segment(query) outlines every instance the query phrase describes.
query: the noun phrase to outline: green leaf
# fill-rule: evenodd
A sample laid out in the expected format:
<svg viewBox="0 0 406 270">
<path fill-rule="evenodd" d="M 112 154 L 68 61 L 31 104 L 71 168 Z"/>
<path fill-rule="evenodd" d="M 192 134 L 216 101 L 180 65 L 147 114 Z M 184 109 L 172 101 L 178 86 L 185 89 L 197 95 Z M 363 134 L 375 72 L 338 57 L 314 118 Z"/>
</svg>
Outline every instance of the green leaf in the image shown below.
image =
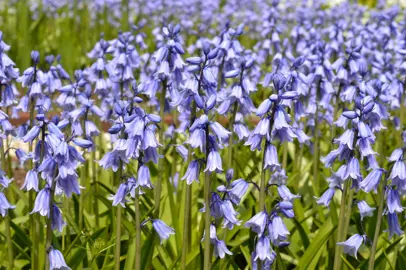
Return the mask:
<svg viewBox="0 0 406 270">
<path fill-rule="evenodd" d="M 308 268 L 311 263 L 315 261 L 317 262 L 320 257 L 321 256 L 316 256 L 316 254 L 321 252 L 328 239 L 332 236 L 335 231 L 336 227 L 332 223 L 330 219 L 329 218 L 326 222 L 320 229 L 314 238 L 311 242 L 310 246 L 308 247 L 303 255 L 300 260 L 298 269 L 311 269 L 309 268 Z"/>
</svg>

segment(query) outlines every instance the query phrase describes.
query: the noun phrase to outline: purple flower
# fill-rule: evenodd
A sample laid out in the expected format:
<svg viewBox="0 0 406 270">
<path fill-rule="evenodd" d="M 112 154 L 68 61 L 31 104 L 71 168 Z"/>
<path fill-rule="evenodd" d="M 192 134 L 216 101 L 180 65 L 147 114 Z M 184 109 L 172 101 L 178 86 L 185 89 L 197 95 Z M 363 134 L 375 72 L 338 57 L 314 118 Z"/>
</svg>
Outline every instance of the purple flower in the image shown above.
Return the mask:
<svg viewBox="0 0 406 270">
<path fill-rule="evenodd" d="M 168 239 L 170 235 L 175 234 L 174 229 L 168 226 L 162 221 L 158 219 L 156 219 L 152 221 L 152 224 L 154 229 L 158 234 L 162 243 L 164 240 Z"/>
<path fill-rule="evenodd" d="M 279 168 L 280 166 L 278 159 L 278 157 L 277 150 L 275 146 L 271 144 L 270 144 L 266 147 L 265 152 L 264 170 L 265 169 L 275 170 L 273 169 L 275 168 Z"/>
<path fill-rule="evenodd" d="M 274 245 L 278 245 L 278 247 L 281 243 L 283 245 L 286 243 L 282 241 L 284 241 L 288 238 L 286 236 L 290 234 L 285 225 L 281 217 L 275 215 L 270 222 L 268 226 L 269 235 L 271 240 Z"/>
<path fill-rule="evenodd" d="M 388 230 L 386 231 L 389 231 L 389 239 L 391 239 L 392 238 L 394 234 L 399 235 L 403 234 L 403 232 L 401 229 L 398 219 L 397 213 L 389 213 L 387 214 L 388 224 Z"/>
<path fill-rule="evenodd" d="M 116 193 L 113 198 L 113 202 L 112 205 L 114 206 L 118 206 L 116 205 L 121 204 L 122 207 L 125 207 L 126 200 L 125 198 L 128 192 L 128 187 L 127 183 L 121 183 Z"/>
<path fill-rule="evenodd" d="M 192 184 L 193 182 L 194 181 L 199 182 L 200 164 L 198 160 L 194 160 L 192 161 L 191 161 L 187 169 L 185 174 L 182 179 L 183 180 L 187 179 L 186 180 L 188 185 Z"/>
<path fill-rule="evenodd" d="M 67 197 L 71 197 L 72 193 L 78 194 L 79 196 L 80 192 L 80 188 L 76 173 L 72 175 L 71 174 L 67 174 L 62 176 L 62 172 L 64 171 L 64 166 L 60 166 L 59 169 L 59 175 L 56 179 L 57 183 L 57 187 L 58 187 L 64 192 Z"/>
<path fill-rule="evenodd" d="M 13 209 L 16 207 L 13 205 L 11 205 L 5 196 L 1 191 L 0 193 L 0 213 L 4 218 L 7 213 L 7 210 L 9 209 Z"/>
<path fill-rule="evenodd" d="M 227 247 L 224 242 L 225 241 L 219 240 L 216 237 L 214 244 L 214 255 L 216 258 L 219 257 L 222 259 L 225 257 L 225 254 L 231 255 L 233 254 Z"/>
<path fill-rule="evenodd" d="M 356 234 L 352 236 L 344 242 L 339 242 L 336 244 L 344 247 L 344 253 L 348 254 L 357 258 L 357 254 L 358 250 L 364 241 L 364 237 L 358 234 Z"/>
<path fill-rule="evenodd" d="M 255 251 L 256 255 L 254 258 L 254 260 L 260 259 L 262 261 L 267 260 L 265 259 L 272 260 L 273 254 L 273 250 L 271 249 L 270 242 L 269 238 L 265 236 L 261 236 L 258 240 L 256 245 L 256 249 Z"/>
<path fill-rule="evenodd" d="M 365 192 L 369 192 L 373 189 L 376 194 L 378 186 L 382 176 L 382 174 L 384 171 L 383 169 L 379 168 L 377 169 L 375 169 L 369 173 L 365 179 L 359 184 L 360 188 Z"/>
<path fill-rule="evenodd" d="M 72 269 L 68 267 L 61 252 L 58 250 L 51 248 L 51 249 L 48 256 L 49 256 L 50 268 L 52 270 L 56 270 L 63 269 L 65 270 Z"/>
<path fill-rule="evenodd" d="M 234 226 L 235 225 L 240 225 L 241 221 L 236 218 L 236 217 L 238 214 L 234 209 L 234 208 L 230 200 L 224 200 L 222 204 L 221 205 L 222 211 L 224 218 L 223 227 L 227 227 L 231 230 Z"/>
<path fill-rule="evenodd" d="M 393 214 L 396 213 L 400 213 L 404 210 L 400 203 L 400 198 L 398 190 L 393 189 L 389 188 L 387 191 L 386 197 L 387 201 L 387 205 L 389 213 Z"/>
<path fill-rule="evenodd" d="M 40 127 L 36 125 L 32 127 L 23 138 L 22 138 L 24 142 L 31 142 L 38 137 L 40 131 Z"/>
<path fill-rule="evenodd" d="M 361 220 L 365 217 L 367 216 L 372 217 L 373 215 L 373 211 L 377 208 L 372 208 L 363 200 L 359 201 L 358 201 L 357 205 L 361 216 Z"/>
<path fill-rule="evenodd" d="M 266 212 L 262 211 L 263 212 L 258 213 L 253 217 L 245 223 L 245 227 L 248 228 L 250 228 L 260 236 L 264 233 L 265 227 L 266 229 L 268 215 Z"/>
<path fill-rule="evenodd" d="M 222 171 L 222 162 L 220 154 L 217 151 L 213 150 L 209 153 L 207 160 L 207 165 L 205 171 L 204 169 L 205 173 L 207 171 L 213 172 L 214 171 Z"/>
<path fill-rule="evenodd" d="M 290 201 L 297 198 L 299 198 L 302 196 L 292 194 L 288 188 L 284 185 L 280 185 L 282 186 L 278 186 L 277 190 L 280 197 L 284 200 Z"/>
<path fill-rule="evenodd" d="M 56 204 L 53 205 L 52 222 L 52 228 L 53 230 L 57 229 L 60 232 L 62 232 L 63 228 L 66 224 L 63 219 L 61 214 L 60 210 Z"/>
<path fill-rule="evenodd" d="M 34 208 L 31 213 L 39 212 L 41 216 L 48 216 L 49 212 L 49 208 L 50 192 L 49 188 L 46 187 L 40 191 L 35 199 Z"/>
<path fill-rule="evenodd" d="M 317 204 L 327 206 L 325 207 L 329 207 L 329 203 L 330 203 L 335 193 L 335 188 L 330 188 L 326 190 L 320 198 L 318 198 L 317 203 Z"/>
<path fill-rule="evenodd" d="M 7 177 L 5 173 L 5 171 L 4 173 L 1 169 L 0 172 L 0 185 L 1 185 L 6 188 L 7 188 L 10 182 L 12 182 L 12 180 Z"/>
<path fill-rule="evenodd" d="M 38 191 L 38 173 L 34 170 L 29 170 L 26 175 L 24 184 L 23 185 L 21 188 L 23 190 L 30 191 L 28 190 L 34 189 L 37 193 Z"/>
<path fill-rule="evenodd" d="M 15 152 L 16 156 L 20 162 L 20 166 L 23 166 L 25 162 L 26 161 L 30 159 L 32 159 L 33 156 L 32 153 L 27 153 L 23 150 L 21 149 L 17 149 Z"/>
<path fill-rule="evenodd" d="M 228 189 L 228 194 L 230 197 L 231 201 L 235 204 L 239 204 L 241 200 L 242 197 L 244 196 L 248 189 L 248 185 L 250 185 L 243 179 L 237 179 L 231 183 L 231 188 Z"/>
<path fill-rule="evenodd" d="M 153 188 L 153 186 L 150 180 L 150 173 L 149 168 L 145 165 L 143 165 L 139 167 L 138 172 L 138 182 L 141 187 L 145 188 L 149 188 L 149 189 Z"/>
</svg>

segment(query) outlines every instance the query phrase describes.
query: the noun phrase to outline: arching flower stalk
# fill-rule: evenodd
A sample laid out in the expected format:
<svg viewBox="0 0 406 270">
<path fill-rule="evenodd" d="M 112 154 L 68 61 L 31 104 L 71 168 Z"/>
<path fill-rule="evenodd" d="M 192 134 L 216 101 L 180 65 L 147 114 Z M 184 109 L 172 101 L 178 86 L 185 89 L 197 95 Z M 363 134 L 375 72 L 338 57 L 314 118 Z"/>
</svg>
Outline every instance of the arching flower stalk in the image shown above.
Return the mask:
<svg viewBox="0 0 406 270">
<path fill-rule="evenodd" d="M 159 103 L 160 118 L 161 118 L 163 122 L 166 105 L 166 98 L 169 88 L 174 88 L 181 84 L 183 80 L 182 71 L 185 64 L 180 56 L 185 53 L 183 48 L 182 48 L 180 36 L 180 26 L 171 24 L 162 28 L 163 36 L 166 42 L 155 54 L 154 57 L 157 62 L 158 68 L 154 75 L 155 79 L 162 85 L 162 90 L 160 94 Z M 158 178 L 155 190 L 155 208 L 154 213 L 156 218 L 159 218 L 160 203 L 162 186 L 162 180 L 164 176 L 164 158 L 160 158 L 158 164 Z M 164 130 L 162 126 L 158 131 L 159 141 L 164 144 Z M 162 157 L 164 154 L 164 149 L 162 146 L 159 153 Z"/>
<path fill-rule="evenodd" d="M 16 135 L 7 115 L 8 107 L 12 105 L 16 102 L 15 98 L 15 94 L 18 94 L 13 83 L 17 78 L 19 74 L 19 70 L 15 68 L 15 64 L 6 53 L 10 48 L 3 40 L 3 34 L 0 30 L 0 106 L 5 107 L 6 113 L 0 109 L 0 157 L 1 161 L 0 172 L 0 214 L 5 220 L 6 238 L 8 249 L 8 261 L 9 269 L 13 269 L 14 265 L 14 258 L 13 245 L 11 237 L 11 231 L 10 218 L 7 214 L 9 209 L 15 208 L 15 206 L 10 203 L 6 197 L 7 193 L 10 195 L 10 192 L 5 193 L 4 189 L 8 188 L 9 184 L 12 181 L 8 178 L 12 177 L 11 160 L 9 150 L 5 148 L 5 143 L 8 143 L 8 137 L 12 135 Z M 6 151 L 8 151 L 8 160 L 6 160 Z"/>
<path fill-rule="evenodd" d="M 26 69 L 23 73 L 17 80 L 22 86 L 27 88 L 26 94 L 20 99 L 19 103 L 16 107 L 18 111 L 29 112 L 30 116 L 29 123 L 29 129 L 34 127 L 34 123 L 36 112 L 36 106 L 40 106 L 44 105 L 48 111 L 51 102 L 43 93 L 42 89 L 47 83 L 45 75 L 38 67 L 40 56 L 38 51 L 31 51 L 31 58 L 33 66 Z M 35 270 L 39 269 L 38 265 L 39 261 L 38 259 L 39 241 L 39 221 L 36 216 L 30 217 L 30 225 L 32 241 L 33 247 L 32 245 L 33 254 L 31 262 L 32 268 Z M 34 205 L 34 201 L 35 195 L 34 191 L 29 191 L 29 206 L 31 209 Z M 29 141 L 29 153 L 33 152 L 33 143 Z M 29 170 L 34 170 L 34 164 L 30 162 Z"/>
<path fill-rule="evenodd" d="M 33 156 L 33 159 L 36 165 L 34 170 L 39 173 L 45 182 L 42 188 L 37 195 L 32 213 L 38 213 L 46 218 L 47 222 L 46 237 L 46 269 L 50 269 L 53 258 L 52 247 L 53 230 L 57 230 L 61 232 L 66 223 L 63 221 L 62 216 L 55 198 L 56 195 L 63 195 L 70 197 L 73 193 L 80 194 L 77 170 L 79 164 L 85 161 L 82 156 L 75 147 L 88 148 L 92 147 L 92 142 L 87 140 L 73 137 L 66 137 L 62 132 L 58 126 L 58 118 L 48 120 L 45 116 L 46 111 L 40 106 L 36 118 L 37 124 L 32 127 L 23 138 L 23 142 L 32 142 L 38 138 Z M 33 173 L 30 178 L 26 178 L 26 181 L 38 181 Z M 27 182 L 24 186 L 28 187 L 36 188 L 36 186 Z M 70 145 L 71 142 L 76 146 Z"/>
<path fill-rule="evenodd" d="M 283 223 L 282 219 L 277 213 L 281 213 L 290 218 L 294 218 L 293 205 L 290 200 L 301 196 L 293 195 L 285 185 L 286 176 L 284 170 L 278 160 L 277 150 L 275 144 L 278 140 L 281 143 L 288 141 L 292 142 L 295 137 L 301 142 L 306 142 L 310 139 L 299 129 L 293 128 L 290 124 L 292 121 L 286 111 L 292 103 L 292 100 L 298 97 L 298 93 L 291 90 L 287 80 L 281 73 L 277 73 L 272 76 L 273 85 L 276 93 L 272 95 L 261 103 L 257 110 L 256 114 L 262 118 L 247 140 L 246 145 L 250 145 L 251 150 L 261 150 L 262 139 L 265 139 L 263 157 L 261 167 L 261 176 L 259 188 L 259 209 L 257 214 L 244 225 L 252 228 L 258 235 L 256 250 L 252 255 L 253 264 L 256 265 L 259 258 L 259 264 L 264 267 L 272 264 L 276 256 L 276 254 L 271 247 L 270 243 L 277 247 L 285 246 L 289 244 L 286 240 L 289 233 Z M 276 185 L 278 192 L 283 201 L 277 204 L 271 211 L 267 211 L 266 202 L 266 193 L 269 187 Z M 274 172 L 268 184 L 266 181 L 266 170 Z M 265 228 L 269 228 L 265 234 Z"/>
</svg>

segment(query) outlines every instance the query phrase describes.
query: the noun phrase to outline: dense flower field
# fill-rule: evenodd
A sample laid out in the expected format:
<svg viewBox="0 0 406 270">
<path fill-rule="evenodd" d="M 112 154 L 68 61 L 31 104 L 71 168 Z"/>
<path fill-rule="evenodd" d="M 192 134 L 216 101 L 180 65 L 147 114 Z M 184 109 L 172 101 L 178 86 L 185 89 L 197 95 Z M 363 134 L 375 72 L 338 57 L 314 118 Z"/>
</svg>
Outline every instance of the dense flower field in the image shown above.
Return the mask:
<svg viewBox="0 0 406 270">
<path fill-rule="evenodd" d="M 237 1 L 127 0 L 121 1 L 1 1 L 0 38 L 0 269 L 373 269 L 404 269 L 406 254 L 403 232 L 405 226 L 406 162 L 406 9 L 379 2 L 372 7 L 345 2 L 331 5 L 322 1 L 273 1 L 250 0 Z"/>
</svg>

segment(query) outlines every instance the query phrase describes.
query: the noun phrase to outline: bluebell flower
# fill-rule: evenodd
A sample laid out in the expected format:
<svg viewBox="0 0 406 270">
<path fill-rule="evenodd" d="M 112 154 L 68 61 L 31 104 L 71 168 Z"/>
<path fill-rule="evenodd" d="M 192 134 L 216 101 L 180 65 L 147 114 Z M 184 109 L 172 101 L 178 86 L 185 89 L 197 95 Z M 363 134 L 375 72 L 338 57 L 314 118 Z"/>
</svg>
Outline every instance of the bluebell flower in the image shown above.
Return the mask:
<svg viewBox="0 0 406 270">
<path fill-rule="evenodd" d="M 63 228 L 66 224 L 63 219 L 60 210 L 56 204 L 54 204 L 53 207 L 52 212 L 53 210 L 52 217 L 52 228 L 53 230 L 57 229 L 60 232 L 62 232 Z"/>
<path fill-rule="evenodd" d="M 265 212 L 263 211 L 256 214 L 256 215 L 246 222 L 244 226 L 247 228 L 250 228 L 260 236 L 263 234 L 267 225 L 268 214 Z"/>
<path fill-rule="evenodd" d="M 398 190 L 392 189 L 393 188 L 388 188 L 386 192 L 386 198 L 387 202 L 388 212 L 392 214 L 396 213 L 400 213 L 404 210 L 402 206 L 401 206 L 399 193 Z"/>
<path fill-rule="evenodd" d="M 275 146 L 271 144 L 268 144 L 265 150 L 264 163 L 264 169 L 270 169 L 272 172 L 275 168 L 279 168 L 280 166 L 280 162 L 279 164 L 277 150 Z"/>
<path fill-rule="evenodd" d="M 176 151 L 181 155 L 184 161 L 188 160 L 187 159 L 188 154 L 188 150 L 184 145 L 180 145 L 176 147 Z"/>
<path fill-rule="evenodd" d="M 52 270 L 59 270 L 63 269 L 65 270 L 69 270 L 72 269 L 68 267 L 61 252 L 60 251 L 53 248 L 50 249 L 48 256 L 49 256 L 50 268 Z"/>
<path fill-rule="evenodd" d="M 287 229 L 281 217 L 274 215 L 271 219 L 268 225 L 268 229 L 270 238 L 273 244 L 278 246 L 285 241 L 290 233 Z"/>
<path fill-rule="evenodd" d="M 154 229 L 158 234 L 162 243 L 164 240 L 168 239 L 170 235 L 175 234 L 174 229 L 168 226 L 162 221 L 158 219 L 154 219 L 152 222 L 153 227 Z"/>
<path fill-rule="evenodd" d="M 239 214 L 234 210 L 234 208 L 230 200 L 224 200 L 221 205 L 223 215 L 224 219 L 223 223 L 223 227 L 227 227 L 230 229 L 231 229 L 235 226 L 233 225 L 240 225 L 241 223 L 242 222 L 235 217 Z"/>
<path fill-rule="evenodd" d="M 138 182 L 141 187 L 148 188 L 150 189 L 154 187 L 153 186 L 150 180 L 150 173 L 149 168 L 145 165 L 143 165 L 139 167 L 138 172 Z"/>
<path fill-rule="evenodd" d="M 399 235 L 403 234 L 403 232 L 401 229 L 398 219 L 397 213 L 388 213 L 387 215 L 388 225 L 389 237 L 390 240 L 392 238 L 394 234 Z"/>
<path fill-rule="evenodd" d="M 225 257 L 225 254 L 232 255 L 233 253 L 228 249 L 223 240 L 218 240 L 216 237 L 214 245 L 214 255 L 216 258 L 219 257 L 222 259 Z"/>
<path fill-rule="evenodd" d="M 0 194 L 0 213 L 4 218 L 7 213 L 8 209 L 13 209 L 16 207 L 13 205 L 11 205 L 5 196 L 1 191 Z"/>
<path fill-rule="evenodd" d="M 24 142 L 31 142 L 38 137 L 38 136 L 40 132 L 40 127 L 36 125 L 34 125 L 27 133 L 23 138 L 22 138 Z"/>
<path fill-rule="evenodd" d="M 24 183 L 21 189 L 28 191 L 32 189 L 33 189 L 37 192 L 39 191 L 38 188 L 38 172 L 34 170 L 29 170 L 26 175 Z"/>
<path fill-rule="evenodd" d="M 377 168 L 379 169 L 375 169 L 369 173 L 365 179 L 359 184 L 360 188 L 365 192 L 369 192 L 373 189 L 376 194 L 378 186 L 381 179 L 382 175 L 384 171 L 383 169 Z"/>
<path fill-rule="evenodd" d="M 339 242 L 336 244 L 344 247 L 344 253 L 348 254 L 356 258 L 357 258 L 357 254 L 358 250 L 365 240 L 364 241 L 364 236 L 358 235 L 360 234 L 356 234 L 352 236 L 344 242 Z"/>
<path fill-rule="evenodd" d="M 116 193 L 113 198 L 113 202 L 112 205 L 115 206 L 119 204 L 123 207 L 125 207 L 126 200 L 125 198 L 127 195 L 129 191 L 128 188 L 128 184 L 126 183 L 121 183 Z"/>
<path fill-rule="evenodd" d="M 277 256 L 276 252 L 272 250 L 270 253 L 270 259 L 266 258 L 263 262 L 262 260 L 262 269 L 266 270 L 270 270 L 272 265 L 274 262 Z M 257 270 L 258 268 L 258 259 L 254 259 L 258 257 L 256 251 L 254 251 L 251 256 L 252 264 L 252 268 L 253 270 Z"/>
<path fill-rule="evenodd" d="M 200 167 L 200 163 L 198 160 L 195 160 L 191 161 L 185 173 L 185 174 L 182 178 L 182 180 L 186 180 L 189 185 L 193 183 L 193 181 L 199 182 Z"/>
<path fill-rule="evenodd" d="M 266 236 L 261 236 L 258 240 L 257 242 L 255 251 L 256 255 L 253 260 L 255 260 L 259 259 L 262 261 L 267 260 L 265 259 L 272 260 L 273 254 L 273 250 L 271 249 L 270 242 L 269 238 Z"/>
<path fill-rule="evenodd" d="M 284 185 L 279 185 L 277 189 L 279 196 L 284 200 L 290 201 L 297 198 L 299 198 L 302 196 L 292 194 L 288 188 Z"/>
<path fill-rule="evenodd" d="M 327 189 L 317 201 L 317 204 L 322 205 L 326 206 L 324 207 L 329 207 L 329 205 L 331 201 L 332 200 L 335 193 L 335 188 L 330 188 L 328 189 Z"/>
<path fill-rule="evenodd" d="M 25 162 L 26 161 L 32 159 L 33 157 L 32 153 L 27 153 L 23 150 L 19 148 L 15 151 L 16 156 L 20 162 L 20 166 L 23 166 Z"/>
<path fill-rule="evenodd" d="M 207 162 L 205 172 L 207 171 L 214 172 L 212 171 L 217 171 L 221 172 L 222 170 L 222 161 L 219 152 L 212 150 L 208 155 Z"/>
<path fill-rule="evenodd" d="M 48 216 L 49 214 L 49 205 L 50 195 L 50 191 L 48 187 L 46 187 L 40 191 L 37 196 L 35 200 L 34 207 L 31 213 L 33 213 L 37 212 L 41 215 L 44 216 Z"/>
<path fill-rule="evenodd" d="M 241 200 L 242 197 L 244 196 L 248 189 L 248 185 L 250 185 L 243 179 L 237 179 L 231 183 L 231 187 L 227 190 L 228 192 L 228 194 L 231 200 L 234 204 L 239 204 Z"/>
<path fill-rule="evenodd" d="M 368 216 L 371 217 L 373 216 L 373 211 L 377 208 L 373 208 L 368 205 L 364 200 L 360 200 L 362 201 L 358 201 L 357 204 L 361 217 L 361 221 L 364 217 Z"/>
<path fill-rule="evenodd" d="M 64 170 L 65 166 L 60 166 L 59 169 L 59 174 L 55 180 L 56 182 L 57 180 L 57 187 L 61 189 L 64 192 L 67 197 L 71 197 L 72 193 L 74 193 L 78 195 L 81 193 L 77 175 L 76 173 L 72 174 L 68 174 L 68 172 L 65 174 Z"/>
<path fill-rule="evenodd" d="M 0 170 L 0 185 L 4 187 L 5 188 L 7 188 L 12 181 L 12 179 L 9 179 L 4 171 Z"/>
</svg>

